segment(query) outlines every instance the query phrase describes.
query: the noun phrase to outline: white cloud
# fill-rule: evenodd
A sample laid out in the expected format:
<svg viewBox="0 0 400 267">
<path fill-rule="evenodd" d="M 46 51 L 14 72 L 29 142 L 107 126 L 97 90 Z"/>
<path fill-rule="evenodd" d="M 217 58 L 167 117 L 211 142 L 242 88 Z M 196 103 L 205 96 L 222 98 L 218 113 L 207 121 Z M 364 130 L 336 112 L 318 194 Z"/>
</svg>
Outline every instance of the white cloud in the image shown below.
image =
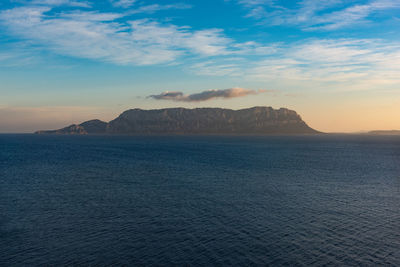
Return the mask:
<svg viewBox="0 0 400 267">
<path fill-rule="evenodd" d="M 115 7 L 119 7 L 128 8 L 132 6 L 136 1 L 137 0 L 110 0 L 110 1 Z"/>
<path fill-rule="evenodd" d="M 370 16 L 386 11 L 400 8 L 400 1 L 396 0 L 374 0 L 370 1 L 330 0 L 322 0 L 318 1 L 312 0 L 307 0 L 297 1 L 294 6 L 290 8 L 284 7 L 284 1 L 242 0 L 238 0 L 238 3 L 244 6 L 248 11 L 247 17 L 252 17 L 266 24 L 273 25 L 281 25 L 298 26 L 305 30 L 334 30 L 340 28 L 367 22 Z"/>
<path fill-rule="evenodd" d="M 62 5 L 77 7 L 90 7 L 91 5 L 88 1 L 70 0 L 33 0 L 31 1 L 22 1 L 20 2 L 36 5 L 59 6 Z"/>
<path fill-rule="evenodd" d="M 211 76 L 237 76 L 240 74 L 243 69 L 238 63 L 224 60 L 222 63 L 220 61 L 208 60 L 210 61 L 205 61 L 196 63 L 194 64 L 190 67 L 190 71 L 198 75 Z"/>
<path fill-rule="evenodd" d="M 179 58 L 184 56 L 201 57 L 207 57 L 246 54 L 263 54 L 270 53 L 275 49 L 271 46 L 263 46 L 255 42 L 236 43 L 231 39 L 225 36 L 222 30 L 216 29 L 193 30 L 189 27 L 179 27 L 172 24 L 162 24 L 156 21 L 146 19 L 126 21 L 126 13 L 118 13 L 76 10 L 48 15 L 46 13 L 53 10 L 51 6 L 26 6 L 11 9 L 0 12 L 0 25 L 10 34 L 58 54 L 103 61 L 124 65 L 147 65 L 165 63 L 176 63 Z M 123 17 L 126 22 L 120 22 Z"/>
<path fill-rule="evenodd" d="M 59 54 L 91 59 L 101 60 L 118 64 L 128 64 L 141 65 L 171 62 L 181 56 L 189 54 L 208 56 L 226 54 L 230 53 L 228 46 L 232 43 L 231 39 L 225 37 L 221 30 L 213 29 L 194 31 L 187 27 L 179 27 L 170 24 L 165 25 L 149 20 L 136 20 L 120 23 L 114 20 L 124 17 L 124 14 L 112 13 L 103 13 L 92 11 L 76 11 L 64 13 L 45 15 L 52 8 L 43 6 L 44 7 L 20 7 L 0 12 L 0 23 L 9 33 L 44 47 Z M 237 49 L 232 47 L 232 52 Z"/>
<path fill-rule="evenodd" d="M 192 7 L 191 5 L 179 3 L 180 4 L 175 4 L 161 5 L 157 4 L 147 5 L 141 6 L 135 9 L 130 10 L 127 14 L 132 14 L 145 13 L 149 14 L 154 13 L 158 11 L 173 9 L 188 9 Z"/>
<path fill-rule="evenodd" d="M 206 61 L 194 64 L 190 70 L 200 75 L 207 75 L 236 76 L 253 81 L 276 82 L 280 83 L 288 81 L 311 83 L 317 84 L 345 90 L 360 89 L 378 89 L 382 86 L 395 86 L 400 84 L 400 43 L 393 43 L 375 40 L 339 39 L 334 40 L 329 39 L 325 40 L 308 40 L 291 44 L 282 45 L 272 54 L 253 60 L 245 60 L 240 62 L 228 61 Z"/>
<path fill-rule="evenodd" d="M 30 52 L 19 49 L 13 49 L 15 50 L 10 50 L 6 52 L 4 51 L 0 51 L 0 65 L 3 67 L 17 67 L 33 65 L 33 64 L 38 63 L 38 58 L 31 53 Z"/>
<path fill-rule="evenodd" d="M 315 40 L 306 40 L 288 44 L 278 43 L 265 45 L 252 41 L 240 43 L 228 38 L 221 29 L 194 30 L 189 27 L 181 27 L 171 24 L 165 24 L 147 19 L 126 21 L 125 13 L 118 13 L 75 10 L 67 12 L 54 13 L 51 6 L 29 6 L 0 11 L 0 26 L 10 34 L 24 40 L 38 48 L 52 51 L 58 54 L 124 65 L 179 64 L 183 58 L 190 66 L 186 69 L 199 75 L 216 76 L 233 76 L 244 79 L 265 81 L 280 80 L 302 81 L 349 86 L 370 88 L 374 86 L 399 84 L 400 76 L 400 43 L 378 40 L 337 39 Z M 304 17 L 296 19 L 306 22 L 322 10 L 336 6 L 341 0 L 324 0 L 318 5 L 309 0 L 302 0 L 302 4 Z M 395 2 L 382 0 L 370 2 L 372 9 L 385 8 L 391 5 L 396 6 Z M 271 8 L 278 9 L 278 1 L 270 1 L 252 0 L 248 5 L 268 4 Z M 3 66 L 12 61 L 10 53 L 2 53 L 0 57 Z M 283 12 L 290 12 L 282 8 Z M 23 62 L 21 56 L 19 61 Z"/>
</svg>

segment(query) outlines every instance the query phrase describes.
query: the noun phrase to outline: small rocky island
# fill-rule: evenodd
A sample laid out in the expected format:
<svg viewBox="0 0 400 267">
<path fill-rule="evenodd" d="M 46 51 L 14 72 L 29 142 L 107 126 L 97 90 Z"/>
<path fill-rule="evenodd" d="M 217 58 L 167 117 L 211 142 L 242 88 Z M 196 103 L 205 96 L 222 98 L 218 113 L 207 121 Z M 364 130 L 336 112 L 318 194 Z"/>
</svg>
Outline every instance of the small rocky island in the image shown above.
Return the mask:
<svg viewBox="0 0 400 267">
<path fill-rule="evenodd" d="M 246 109 L 236 110 L 217 108 L 199 108 L 193 109 L 177 108 L 159 109 L 151 110 L 133 109 L 125 111 L 117 118 L 107 123 L 99 120 L 91 120 L 78 125 L 74 124 L 58 130 L 37 131 L 36 134 L 113 134 L 136 135 L 179 134 L 258 134 L 262 135 L 277 134 L 317 134 L 319 132 L 309 127 L 295 111 L 283 108 L 277 110 L 270 107 L 255 107 Z"/>
<path fill-rule="evenodd" d="M 400 130 L 374 130 L 376 131 L 372 131 L 368 132 L 368 134 L 373 135 L 400 135 Z"/>
</svg>

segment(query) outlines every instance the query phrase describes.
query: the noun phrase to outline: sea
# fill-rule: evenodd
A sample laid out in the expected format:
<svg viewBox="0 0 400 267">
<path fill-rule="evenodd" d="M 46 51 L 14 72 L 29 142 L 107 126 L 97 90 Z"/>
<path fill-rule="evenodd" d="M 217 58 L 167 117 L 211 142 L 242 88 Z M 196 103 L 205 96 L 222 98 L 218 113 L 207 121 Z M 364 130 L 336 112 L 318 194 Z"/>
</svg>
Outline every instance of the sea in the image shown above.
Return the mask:
<svg viewBox="0 0 400 267">
<path fill-rule="evenodd" d="M 90 136 L 2 134 L 0 138 L 0 266 L 400 266 L 400 136 L 334 135 L 300 136 Z"/>
</svg>

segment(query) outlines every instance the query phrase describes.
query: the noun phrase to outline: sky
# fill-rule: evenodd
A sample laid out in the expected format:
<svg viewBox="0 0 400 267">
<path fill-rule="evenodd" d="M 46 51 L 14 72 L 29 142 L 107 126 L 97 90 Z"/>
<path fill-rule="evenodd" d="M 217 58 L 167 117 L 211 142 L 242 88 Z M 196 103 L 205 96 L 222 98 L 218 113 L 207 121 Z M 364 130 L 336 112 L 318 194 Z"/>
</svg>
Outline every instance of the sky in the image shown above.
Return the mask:
<svg viewBox="0 0 400 267">
<path fill-rule="evenodd" d="M 285 107 L 297 111 L 311 127 L 323 132 L 351 132 L 400 129 L 400 0 L 205 0 L 191 1 L 169 0 L 81 0 L 1 0 L 0 5 L 0 133 L 30 132 L 41 129 L 54 129 L 91 119 L 111 120 L 127 109 L 134 108 L 153 109 L 173 107 L 217 107 L 237 109 L 259 106 Z"/>
</svg>

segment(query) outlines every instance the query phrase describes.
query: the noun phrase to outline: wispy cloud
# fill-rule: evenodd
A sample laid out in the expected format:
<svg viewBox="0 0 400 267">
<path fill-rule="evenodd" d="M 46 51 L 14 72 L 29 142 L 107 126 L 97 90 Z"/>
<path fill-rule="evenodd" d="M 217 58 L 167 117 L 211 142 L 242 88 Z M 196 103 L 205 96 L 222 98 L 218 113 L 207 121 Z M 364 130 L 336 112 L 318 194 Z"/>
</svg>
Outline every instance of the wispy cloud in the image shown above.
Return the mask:
<svg viewBox="0 0 400 267">
<path fill-rule="evenodd" d="M 221 61 L 212 60 L 204 61 L 193 64 L 189 69 L 192 72 L 199 75 L 212 76 L 238 76 L 241 71 L 243 70 L 243 66 L 234 60 L 232 60 L 228 59 L 228 60 L 225 59 Z"/>
<path fill-rule="evenodd" d="M 400 43 L 386 43 L 379 40 L 366 40 L 340 39 L 338 40 L 312 40 L 284 49 L 283 54 L 279 56 L 279 59 L 266 59 L 258 63 L 256 67 L 251 70 L 253 76 L 276 78 L 278 77 L 291 79 L 304 80 L 319 82 L 332 82 L 337 85 L 341 83 L 347 83 L 355 89 L 360 82 L 367 89 L 376 84 L 398 83 L 400 80 L 400 66 L 392 61 L 400 59 Z M 368 80 L 370 84 L 364 84 Z"/>
<path fill-rule="evenodd" d="M 124 23 L 115 22 L 116 19 L 123 17 L 123 14 L 113 13 L 103 13 L 92 11 L 75 11 L 68 13 L 53 14 L 49 16 L 44 14 L 52 9 L 49 7 L 20 7 L 0 12 L 0 24 L 12 34 L 60 54 L 84 58 L 100 60 L 120 64 L 144 65 L 170 62 L 184 55 L 193 54 L 206 56 L 229 53 L 227 46 L 233 41 L 224 36 L 221 30 L 213 29 L 194 31 L 186 27 L 178 27 L 171 24 L 163 25 L 155 21 L 147 20 L 135 20 Z"/>
<path fill-rule="evenodd" d="M 244 6 L 248 11 L 247 17 L 252 17 L 266 24 L 273 25 L 278 25 L 297 26 L 305 30 L 333 30 L 344 27 L 353 26 L 361 23 L 370 22 L 368 17 L 387 11 L 400 8 L 400 2 L 396 0 L 374 0 L 370 1 L 364 0 L 359 1 L 341 0 L 323 0 L 319 1 L 311 0 L 305 0 L 297 1 L 297 4 L 290 8 L 285 7 L 285 1 L 271 0 L 238 0 L 238 3 Z"/>
<path fill-rule="evenodd" d="M 400 43 L 386 42 L 381 40 L 355 39 L 331 39 L 321 40 L 314 39 L 288 44 L 284 44 L 273 54 L 250 61 L 241 62 L 227 61 L 205 61 L 194 65 L 191 70 L 200 75 L 215 75 L 244 77 L 245 79 L 269 82 L 276 81 L 280 83 L 289 81 L 311 83 L 315 86 L 340 88 L 344 90 L 377 89 L 382 86 L 400 85 Z"/>
<path fill-rule="evenodd" d="M 58 6 L 65 5 L 65 6 L 80 7 L 87 7 L 85 8 L 91 7 L 91 6 L 90 2 L 86 1 L 72 0 L 33 0 L 31 1 L 19 0 L 19 2 L 27 4 L 36 5 Z"/>
<path fill-rule="evenodd" d="M 127 14 L 132 14 L 145 13 L 149 14 L 154 13 L 158 11 L 174 9 L 188 9 L 192 7 L 191 5 L 180 3 L 176 4 L 171 4 L 163 5 L 157 4 L 147 5 L 141 6 L 135 9 L 130 10 Z"/>
<path fill-rule="evenodd" d="M 116 7 L 128 8 L 132 6 L 136 1 L 137 0 L 110 0 L 111 3 Z"/>
<path fill-rule="evenodd" d="M 33 0 L 48 4 L 38 5 L 28 5 L 0 11 L 0 27 L 10 35 L 17 37 L 34 47 L 33 54 L 42 49 L 57 54 L 89 59 L 123 65 L 177 64 L 185 62 L 182 68 L 193 73 L 210 76 L 233 76 L 248 80 L 268 81 L 307 81 L 324 85 L 328 83 L 338 85 L 369 88 L 373 86 L 398 84 L 400 80 L 400 43 L 393 41 L 358 39 L 308 39 L 290 43 L 273 43 L 261 44 L 253 41 L 237 42 L 229 37 L 220 29 L 211 29 L 195 30 L 189 27 L 147 19 L 133 19 L 134 15 L 127 17 L 128 12 L 154 12 L 161 9 L 190 7 L 183 4 L 169 5 L 153 5 L 138 7 L 122 11 L 105 12 L 76 8 L 59 11 L 50 4 L 71 3 L 78 2 L 71 0 Z M 369 14 L 381 10 L 400 7 L 400 2 L 389 0 L 358 1 L 357 5 L 348 0 L 323 0 L 319 1 L 303 0 L 298 2 L 299 10 L 288 9 L 281 5 L 282 1 L 274 0 L 239 0 L 248 9 L 260 7 L 270 15 L 271 23 L 292 23 L 292 25 L 301 25 L 304 29 L 322 27 L 342 27 L 337 23 L 348 23 L 345 19 L 362 21 L 365 16 L 351 15 L 347 12 Z M 10 52 L 3 52 L 0 56 L 1 66 L 8 66 L 17 55 Z M 23 56 L 14 62 L 23 62 L 23 57 L 30 58 L 28 50 L 24 49 Z M 279 21 L 278 14 L 283 14 Z M 340 19 L 333 23 L 335 17 Z"/>
<path fill-rule="evenodd" d="M 267 92 L 267 90 L 253 90 L 241 88 L 230 88 L 228 89 L 220 89 L 208 90 L 198 93 L 186 95 L 182 92 L 176 91 L 166 92 L 156 95 L 151 95 L 147 97 L 152 98 L 158 100 L 167 100 L 183 102 L 198 102 L 210 100 L 217 98 L 227 99 L 246 96 L 251 95 L 255 95 L 261 93 Z"/>
<path fill-rule="evenodd" d="M 0 52 L 0 66 L 3 67 L 15 67 L 28 66 L 38 62 L 38 60 L 35 56 L 30 53 L 26 51 L 18 50 L 14 50 L 5 52 L 4 51 Z"/>
<path fill-rule="evenodd" d="M 86 10 L 75 10 L 64 12 L 47 14 L 54 9 L 50 6 L 25 6 L 6 10 L 0 12 L 0 24 L 10 34 L 58 54 L 103 61 L 123 65 L 148 65 L 174 62 L 181 57 L 186 56 L 206 57 L 217 56 L 271 52 L 273 48 L 262 46 L 254 42 L 237 43 L 225 36 L 222 30 L 216 29 L 193 30 L 189 27 L 182 27 L 171 24 L 164 24 L 150 19 L 126 20 L 125 16 L 130 13 L 117 13 Z M 149 11 L 166 8 L 187 8 L 187 5 L 170 5 L 166 6 L 154 5 L 141 8 Z M 132 12 L 140 12 L 140 9 Z"/>
<path fill-rule="evenodd" d="M 40 56 L 40 52 L 33 46 L 18 42 L 14 42 L 8 43 L 2 45 L 0 52 L 0 67 L 30 67 L 34 66 L 38 64 L 43 64 L 44 62 Z M 51 64 L 47 64 L 48 67 Z"/>
</svg>

